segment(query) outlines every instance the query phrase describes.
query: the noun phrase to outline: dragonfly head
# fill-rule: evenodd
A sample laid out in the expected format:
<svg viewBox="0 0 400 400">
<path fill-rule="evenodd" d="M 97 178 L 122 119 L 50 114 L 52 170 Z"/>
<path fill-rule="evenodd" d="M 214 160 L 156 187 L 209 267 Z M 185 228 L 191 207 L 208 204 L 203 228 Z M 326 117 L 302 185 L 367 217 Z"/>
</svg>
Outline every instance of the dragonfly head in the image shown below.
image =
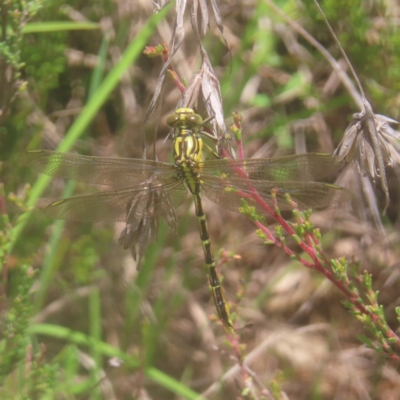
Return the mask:
<svg viewBox="0 0 400 400">
<path fill-rule="evenodd" d="M 192 109 L 188 108 L 180 108 L 175 111 L 175 113 L 171 115 L 167 118 L 167 123 L 170 127 L 177 128 L 181 128 L 183 129 L 188 128 L 197 128 L 201 127 L 203 123 L 203 119 L 200 115 L 195 113 Z"/>
</svg>

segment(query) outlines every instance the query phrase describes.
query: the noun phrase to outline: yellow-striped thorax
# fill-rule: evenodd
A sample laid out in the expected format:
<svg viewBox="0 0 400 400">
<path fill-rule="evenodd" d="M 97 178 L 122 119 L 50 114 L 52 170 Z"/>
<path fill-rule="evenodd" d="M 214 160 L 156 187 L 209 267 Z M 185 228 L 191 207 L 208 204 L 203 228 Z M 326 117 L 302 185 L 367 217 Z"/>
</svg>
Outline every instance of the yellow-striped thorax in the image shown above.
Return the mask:
<svg viewBox="0 0 400 400">
<path fill-rule="evenodd" d="M 202 117 L 189 108 L 179 108 L 172 115 L 167 118 L 167 124 L 175 129 L 174 146 L 174 158 L 176 163 L 180 164 L 185 163 L 198 162 L 202 162 L 202 147 L 203 143 L 201 138 L 198 133 L 203 123 Z"/>
</svg>

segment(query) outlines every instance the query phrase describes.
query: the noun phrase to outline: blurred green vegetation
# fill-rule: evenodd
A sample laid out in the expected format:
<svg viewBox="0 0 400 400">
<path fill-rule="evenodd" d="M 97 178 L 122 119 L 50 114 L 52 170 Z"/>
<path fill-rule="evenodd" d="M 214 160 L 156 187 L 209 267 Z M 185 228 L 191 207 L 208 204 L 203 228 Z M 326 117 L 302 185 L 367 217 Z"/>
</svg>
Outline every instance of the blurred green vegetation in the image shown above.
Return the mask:
<svg viewBox="0 0 400 400">
<path fill-rule="evenodd" d="M 173 8 L 153 16 L 151 1 L 147 8 L 139 2 L 97 0 L 64 2 L 60 0 L 28 2 L 13 0 L 2 5 L 2 16 L 7 26 L 0 42 L 1 76 L 6 87 L 1 97 L 0 146 L 2 198 L 1 243 L 2 278 L 1 282 L 0 397 L 6 399 L 193 399 L 212 386 L 211 394 L 203 398 L 224 399 L 241 396 L 235 383 L 221 379 L 233 364 L 221 327 L 207 318 L 213 312 L 193 208 L 189 201 L 178 212 L 178 232 L 175 236 L 161 223 L 157 241 L 149 246 L 140 272 L 129 254 L 118 247 L 116 238 L 122 228 L 119 224 L 51 221 L 40 210 L 48 199 L 90 192 L 91 188 L 43 178 L 20 162 L 20 155 L 28 148 L 60 148 L 94 155 L 140 157 L 143 133 L 150 141 L 156 131 L 158 157 L 165 162 L 170 151 L 165 118 L 176 108 L 180 94 L 168 81 L 157 112 L 146 126 L 142 125 L 161 67 L 161 61 L 141 55 L 144 46 L 168 41 L 174 18 Z M 360 328 L 342 308 L 338 294 L 273 248 L 257 243 L 253 225 L 241 216 L 233 215 L 215 205 L 205 204 L 215 255 L 221 247 L 241 255 L 221 268 L 228 298 L 233 302 L 243 286 L 245 294 L 238 311 L 243 321 L 242 342 L 251 350 L 276 333 L 288 348 L 278 346 L 251 365 L 262 384 L 277 394 L 282 387 L 292 399 L 330 399 L 340 390 L 341 378 L 329 372 L 336 369 L 350 380 L 341 398 L 357 398 L 360 383 L 371 388 L 374 398 L 386 398 L 384 387 L 389 381 L 375 357 L 360 348 L 357 338 Z M 220 7 L 231 54 L 211 30 L 203 41 L 220 81 L 226 120 L 235 109 L 244 113 L 244 147 L 249 157 L 264 146 L 275 149 L 266 155 L 293 153 L 294 141 L 290 125 L 321 112 L 329 128 L 329 145 L 312 129 L 306 140 L 309 150 L 331 152 L 343 134 L 352 113 L 359 111 L 340 84 L 329 96 L 322 89 L 332 71 L 322 56 L 301 37 L 283 35 L 289 29 L 265 2 L 220 2 Z M 324 11 L 358 73 L 375 111 L 399 120 L 400 33 L 396 27 L 394 10 L 383 2 L 349 2 L 328 0 L 323 3 Z M 275 2 L 337 57 L 341 57 L 312 1 L 283 0 Z M 377 285 L 385 288 L 382 302 L 392 310 L 397 298 L 396 282 L 385 261 L 364 254 L 365 267 L 377 277 Z M 195 36 L 188 33 L 176 67 L 187 81 L 196 73 L 201 59 Z M 361 234 L 350 228 L 326 245 L 330 254 L 340 255 L 350 247 L 348 257 L 361 248 Z M 320 353 L 313 353 L 296 329 L 316 329 L 314 324 L 325 324 L 324 340 L 310 336 Z M 363 366 L 348 365 L 346 374 L 339 338 L 344 340 L 344 347 L 356 352 Z M 396 230 L 398 204 L 385 221 L 387 230 Z M 308 362 L 303 352 L 293 361 L 298 348 L 305 349 L 319 360 Z M 66 30 L 62 22 L 95 23 Z M 389 246 L 391 260 L 399 259 L 396 241 Z M 44 24 L 33 33 L 22 33 L 32 22 Z M 301 52 L 291 52 L 289 44 L 300 46 Z M 18 219 L 30 207 L 30 219 Z M 302 305 L 311 303 L 310 310 L 302 314 Z M 185 29 L 190 32 L 189 18 L 186 14 Z M 292 318 L 297 326 L 283 324 Z M 394 312 L 387 317 L 395 325 Z M 377 255 L 385 246 L 373 248 Z M 396 181 L 392 182 L 394 202 Z M 44 23 L 53 23 L 49 32 Z M 322 369 L 314 376 L 316 366 Z"/>
</svg>

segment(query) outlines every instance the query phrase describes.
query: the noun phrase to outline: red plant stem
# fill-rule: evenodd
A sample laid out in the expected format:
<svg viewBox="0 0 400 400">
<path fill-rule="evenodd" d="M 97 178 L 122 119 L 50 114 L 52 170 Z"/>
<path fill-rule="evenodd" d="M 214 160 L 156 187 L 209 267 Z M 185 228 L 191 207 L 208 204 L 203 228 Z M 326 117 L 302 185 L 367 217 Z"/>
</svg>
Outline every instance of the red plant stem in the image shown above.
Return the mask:
<svg viewBox="0 0 400 400">
<path fill-rule="evenodd" d="M 361 314 L 368 315 L 374 323 L 378 325 L 385 334 L 387 338 L 392 338 L 396 339 L 395 345 L 400 349 L 400 339 L 386 323 L 380 317 L 369 310 L 361 303 L 359 302 L 357 293 L 353 293 L 348 287 L 348 282 L 344 282 L 335 278 L 334 273 L 329 269 L 330 264 L 329 261 L 323 253 L 316 251 L 316 246 L 320 246 L 320 242 L 314 233 L 308 232 L 304 234 L 305 240 L 300 240 L 298 244 L 311 258 L 313 263 L 307 261 L 297 255 L 280 240 L 276 239 L 268 228 L 258 221 L 254 221 L 255 225 L 262 231 L 268 240 L 285 251 L 290 256 L 295 256 L 305 266 L 321 273 L 338 288 Z M 269 215 L 291 236 L 295 235 L 301 239 L 289 223 L 268 204 L 264 200 L 258 193 L 249 180 L 248 187 L 250 194 L 237 191 L 238 195 L 245 198 L 251 198 Z M 237 166 L 232 161 L 232 167 L 236 174 L 246 180 L 250 179 L 249 178 L 243 167 Z M 236 138 L 238 148 L 239 160 L 244 160 L 244 155 L 243 146 L 240 134 L 236 134 Z M 240 119 L 235 119 L 235 128 L 240 133 L 241 129 Z M 396 361 L 400 360 L 399 356 L 390 353 L 388 357 Z M 229 153 L 223 148 L 222 155 L 231 160 Z M 317 254 L 321 253 L 324 265 L 323 265 Z M 299 213 L 299 222 L 304 223 L 303 219 Z M 293 208 L 296 209 L 296 205 L 293 201 Z"/>
<path fill-rule="evenodd" d="M 276 246 L 281 248 L 290 256 L 296 256 L 296 260 L 297 259 L 308 268 L 315 269 L 314 265 L 303 258 L 302 257 L 298 257 L 291 249 L 275 238 L 268 228 L 258 221 L 254 221 L 255 225 L 264 233 L 268 240 L 274 244 Z"/>
<path fill-rule="evenodd" d="M 167 69 L 175 84 L 182 94 L 184 93 L 186 89 L 184 84 L 182 82 L 178 74 L 171 64 L 170 64 Z M 163 47 L 162 58 L 163 63 L 165 64 L 168 62 L 169 58 L 169 51 L 168 47 L 164 41 L 162 44 Z"/>
<path fill-rule="evenodd" d="M 238 149 L 239 159 L 242 160 L 244 159 L 244 153 L 242 141 L 241 139 L 237 139 L 237 143 Z"/>
<path fill-rule="evenodd" d="M 168 68 L 168 72 L 173 80 L 178 89 L 180 90 L 182 94 L 184 93 L 186 89 L 184 85 L 180 79 L 177 73 L 173 68 L 174 67 L 169 66 Z"/>
<path fill-rule="evenodd" d="M 254 221 L 255 224 L 273 244 L 281 248 L 290 256 L 295 256 L 305 266 L 321 273 L 339 289 L 353 305 L 361 313 L 369 316 L 373 322 L 381 326 L 386 334 L 387 338 L 396 338 L 396 347 L 400 348 L 400 339 L 391 328 L 386 325 L 382 326 L 381 319 L 358 301 L 358 296 L 350 291 L 344 282 L 336 279 L 330 270 L 328 261 L 323 254 L 325 267 L 318 258 L 315 246 L 320 246 L 320 242 L 314 233 L 305 233 L 307 244 L 302 239 L 299 244 L 302 250 L 306 252 L 312 259 L 313 263 L 309 262 L 303 258 L 299 257 L 290 249 L 279 240 L 274 237 L 270 230 L 259 221 Z M 251 198 L 257 202 L 267 214 L 271 216 L 289 235 L 296 235 L 295 231 L 285 219 L 275 211 L 263 199 L 249 182 L 249 189 L 251 194 L 244 193 L 239 190 L 237 192 L 238 195 L 245 198 Z M 238 176 L 248 180 L 248 174 L 240 167 L 233 165 L 232 166 Z M 243 159 L 243 152 L 242 141 L 238 139 L 239 159 Z M 390 353 L 389 358 L 396 361 L 400 360 L 399 356 Z M 231 159 L 227 151 L 223 150 L 223 156 Z"/>
<path fill-rule="evenodd" d="M 296 235 L 296 233 L 292 227 L 287 223 L 285 219 L 281 216 L 268 205 L 258 193 L 256 189 L 251 185 L 249 180 L 249 191 L 251 192 L 251 196 L 263 209 L 266 213 L 274 218 L 276 222 L 282 226 L 290 236 Z M 303 251 L 310 255 L 314 262 L 319 261 L 312 246 L 309 246 L 303 241 L 299 244 Z M 236 174 L 244 179 L 249 179 L 247 174 L 242 168 L 232 165 L 233 169 L 235 170 Z M 223 153 L 224 156 L 229 158 L 229 155 L 224 148 Z M 239 154 L 243 154 L 243 152 L 239 150 Z"/>
</svg>

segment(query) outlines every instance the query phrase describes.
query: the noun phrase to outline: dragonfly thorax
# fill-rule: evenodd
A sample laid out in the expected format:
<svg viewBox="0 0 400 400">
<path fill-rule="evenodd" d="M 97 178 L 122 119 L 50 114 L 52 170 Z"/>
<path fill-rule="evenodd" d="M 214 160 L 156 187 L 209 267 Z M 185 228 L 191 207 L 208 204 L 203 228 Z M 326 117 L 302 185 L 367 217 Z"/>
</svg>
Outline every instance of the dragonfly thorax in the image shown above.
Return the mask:
<svg viewBox="0 0 400 400">
<path fill-rule="evenodd" d="M 182 129 L 179 133 L 175 139 L 174 144 L 174 158 L 175 162 L 179 164 L 184 163 L 190 163 L 188 164 L 198 163 L 202 161 L 202 139 L 195 134 L 189 129 Z"/>
<path fill-rule="evenodd" d="M 180 108 L 175 111 L 175 113 L 169 116 L 167 120 L 168 125 L 174 128 L 174 157 L 176 164 L 187 164 L 187 167 L 193 163 L 197 163 L 202 161 L 202 140 L 198 133 L 203 123 L 202 117 L 189 108 Z"/>
</svg>

